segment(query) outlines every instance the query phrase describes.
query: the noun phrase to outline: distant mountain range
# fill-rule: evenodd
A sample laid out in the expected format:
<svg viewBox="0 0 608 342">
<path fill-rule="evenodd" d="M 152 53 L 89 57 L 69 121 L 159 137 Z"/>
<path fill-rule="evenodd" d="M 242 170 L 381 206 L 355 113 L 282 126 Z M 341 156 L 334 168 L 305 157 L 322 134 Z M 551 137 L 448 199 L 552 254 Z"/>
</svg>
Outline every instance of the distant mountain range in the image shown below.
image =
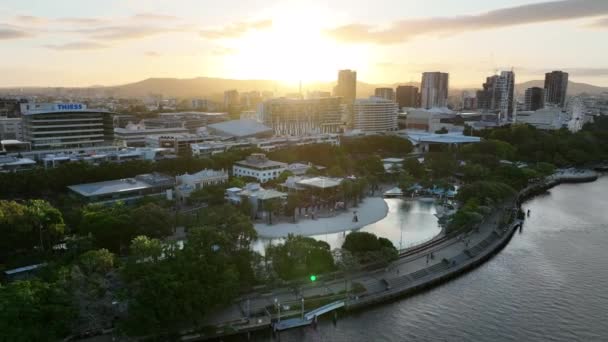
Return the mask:
<svg viewBox="0 0 608 342">
<path fill-rule="evenodd" d="M 271 91 L 277 94 L 282 94 L 299 91 L 298 85 L 287 85 L 281 82 L 266 80 L 238 80 L 215 78 L 200 77 L 189 79 L 163 78 L 151 78 L 139 82 L 113 87 L 106 87 L 118 96 L 135 97 L 153 94 L 161 94 L 168 97 L 194 97 L 198 96 L 217 97 L 222 97 L 225 90 L 235 89 L 241 92 L 256 90 L 261 91 Z M 386 84 L 374 84 L 358 81 L 357 86 L 357 97 L 367 97 L 374 94 L 375 87 L 390 87 L 395 88 L 399 85 L 408 85 L 421 86 L 418 82 Z M 608 91 L 608 87 L 601 87 L 583 83 L 579 83 L 570 81 L 568 88 L 569 95 L 578 95 L 582 93 L 593 94 L 600 94 Z M 336 82 L 316 82 L 304 84 L 302 89 L 304 94 L 308 91 L 332 91 Z M 544 80 L 534 80 L 516 84 L 516 93 L 523 94 L 528 87 L 544 87 Z M 467 89 L 461 88 L 453 88 L 449 91 L 456 95 Z"/>
<path fill-rule="evenodd" d="M 239 80 L 203 77 L 186 79 L 170 78 L 150 78 L 138 82 L 115 86 L 99 86 L 76 88 L 66 88 L 88 93 L 90 92 L 103 91 L 108 95 L 116 97 L 143 97 L 156 94 L 161 94 L 165 97 L 174 97 L 183 98 L 204 97 L 221 101 L 225 90 L 235 89 L 241 92 L 254 91 L 271 91 L 277 94 L 282 94 L 298 92 L 300 87 L 296 84 L 290 85 L 281 82 L 269 80 Z M 568 91 L 569 95 L 578 95 L 582 93 L 597 94 L 608 92 L 608 87 L 601 87 L 583 83 L 579 83 L 570 81 Z M 374 89 L 378 87 L 390 87 L 394 88 L 399 85 L 409 85 L 420 86 L 417 82 L 386 84 L 373 84 L 362 82 L 357 82 L 357 97 L 367 97 L 374 94 Z M 308 91 L 332 91 L 336 82 L 316 82 L 304 84 L 302 90 L 305 96 Z M 34 93 L 47 93 L 51 96 L 57 87 L 28 87 L 26 88 L 12 88 L 8 90 L 20 90 L 23 94 Z M 516 94 L 523 94 L 526 88 L 537 86 L 542 88 L 544 83 L 541 79 L 516 84 Z M 451 88 L 450 93 L 454 95 L 460 95 L 463 90 L 475 91 L 471 88 Z"/>
</svg>

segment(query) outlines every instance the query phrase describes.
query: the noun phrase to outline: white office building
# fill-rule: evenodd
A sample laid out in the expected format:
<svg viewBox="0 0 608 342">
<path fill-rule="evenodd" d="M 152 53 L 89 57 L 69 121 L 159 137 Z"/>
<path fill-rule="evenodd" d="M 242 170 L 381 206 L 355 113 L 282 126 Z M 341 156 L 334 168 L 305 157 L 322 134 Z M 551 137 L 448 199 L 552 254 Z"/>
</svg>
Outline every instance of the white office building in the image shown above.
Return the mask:
<svg viewBox="0 0 608 342">
<path fill-rule="evenodd" d="M 280 174 L 286 170 L 288 165 L 285 163 L 269 160 L 264 153 L 254 153 L 244 160 L 236 162 L 233 166 L 233 175 L 240 177 L 251 177 L 257 179 L 260 183 L 264 183 L 270 180 L 277 178 Z"/>
<path fill-rule="evenodd" d="M 397 130 L 398 105 L 393 101 L 377 97 L 371 97 L 368 99 L 359 99 L 355 101 L 353 113 L 354 113 L 354 129 L 360 130 L 364 132 L 385 132 Z"/>
<path fill-rule="evenodd" d="M 85 104 L 73 103 L 27 103 L 20 105 L 23 118 L 24 140 L 29 141 L 33 150 L 84 148 L 108 145 L 112 143 L 113 137 L 113 123 L 110 111 L 95 109 L 88 109 Z"/>
</svg>

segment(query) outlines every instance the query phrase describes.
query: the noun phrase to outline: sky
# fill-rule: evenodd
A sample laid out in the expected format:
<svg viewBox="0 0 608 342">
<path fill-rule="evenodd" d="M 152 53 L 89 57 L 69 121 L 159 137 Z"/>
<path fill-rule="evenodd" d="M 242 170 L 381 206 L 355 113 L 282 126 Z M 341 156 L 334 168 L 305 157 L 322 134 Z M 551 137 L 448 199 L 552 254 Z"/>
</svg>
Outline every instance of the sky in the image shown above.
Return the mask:
<svg viewBox="0 0 608 342">
<path fill-rule="evenodd" d="M 419 81 L 423 71 L 450 72 L 450 85 L 456 87 L 479 87 L 486 77 L 500 70 L 515 70 L 517 82 L 543 78 L 546 71 L 567 70 L 572 80 L 608 87 L 608 0 L 331 0 L 75 0 L 1 0 L 0 8 L 0 87 L 25 86 L 80 86 L 125 84 L 152 77 L 190 78 L 203 76 L 242 79 L 273 79 L 289 82 L 331 81 L 336 79 L 338 69 L 357 69 L 359 80 L 372 83 L 391 83 Z"/>
</svg>

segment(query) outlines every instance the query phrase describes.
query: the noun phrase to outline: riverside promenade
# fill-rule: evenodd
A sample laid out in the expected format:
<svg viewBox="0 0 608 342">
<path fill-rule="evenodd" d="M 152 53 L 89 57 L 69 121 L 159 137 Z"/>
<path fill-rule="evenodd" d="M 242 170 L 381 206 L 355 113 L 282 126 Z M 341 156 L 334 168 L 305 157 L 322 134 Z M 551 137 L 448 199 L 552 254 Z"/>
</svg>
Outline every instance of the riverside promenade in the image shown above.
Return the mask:
<svg viewBox="0 0 608 342">
<path fill-rule="evenodd" d="M 299 316 L 309 308 L 302 310 L 300 306 L 307 302 L 323 299 L 329 301 L 343 300 L 345 310 L 355 310 L 410 294 L 438 284 L 476 267 L 500 251 L 509 241 L 513 234 L 522 223 L 514 218 L 522 199 L 532 196 L 560 183 L 593 181 L 599 176 L 593 171 L 561 170 L 553 175 L 522 190 L 517 197 L 504 203 L 493 211 L 476 229 L 464 234 L 438 239 L 422 248 L 412 248 L 410 253 L 406 252 L 385 268 L 354 272 L 338 279 L 326 280 L 321 277 L 319 281 L 301 286 L 288 288 L 279 288 L 263 292 L 251 293 L 234 302 L 231 306 L 217 312 L 206 323 L 217 327 L 216 333 L 209 335 L 193 334 L 182 340 L 200 340 L 263 329 L 270 329 L 273 323 L 285 318 Z M 350 291 L 354 282 L 362 285 L 363 290 L 355 294 Z M 276 312 L 273 308 L 281 308 L 281 313 Z"/>
</svg>

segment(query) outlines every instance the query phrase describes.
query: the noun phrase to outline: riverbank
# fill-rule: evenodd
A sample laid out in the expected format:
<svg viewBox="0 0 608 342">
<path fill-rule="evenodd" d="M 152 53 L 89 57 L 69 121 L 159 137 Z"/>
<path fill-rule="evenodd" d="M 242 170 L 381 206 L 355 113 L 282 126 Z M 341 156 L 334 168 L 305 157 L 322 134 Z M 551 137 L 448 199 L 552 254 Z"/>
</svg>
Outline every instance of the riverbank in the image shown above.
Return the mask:
<svg viewBox="0 0 608 342">
<path fill-rule="evenodd" d="M 352 230 L 356 230 L 379 221 L 386 217 L 388 213 L 388 206 L 382 197 L 367 197 L 356 207 L 352 207 L 344 212 L 332 217 L 314 219 L 302 219 L 295 223 L 286 222 L 270 225 L 263 223 L 253 225 L 261 238 L 281 238 L 286 237 L 290 234 L 308 236 L 342 232 Z M 355 210 L 357 214 L 358 221 L 354 223 L 353 218 Z"/>
<path fill-rule="evenodd" d="M 276 307 L 277 303 L 292 315 L 298 315 L 299 311 L 292 308 L 299 308 L 302 296 L 307 301 L 328 297 L 342 296 L 348 282 L 361 284 L 366 290 L 362 293 L 345 299 L 345 310 L 357 310 L 413 294 L 445 282 L 473 269 L 482 264 L 506 246 L 521 222 L 515 221 L 503 226 L 499 224 L 506 215 L 513 218 L 520 203 L 519 200 L 523 194 L 546 190 L 551 187 L 561 183 L 591 181 L 597 179 L 598 174 L 586 173 L 565 173 L 561 172 L 523 190 L 518 196 L 498 207 L 485 219 L 479 230 L 443 239 L 411 254 L 402 255 L 399 259 L 384 269 L 364 270 L 356 274 L 349 275 L 349 281 L 345 282 L 344 278 L 325 280 L 321 276 L 317 282 L 303 285 L 296 290 L 292 288 L 276 288 L 264 293 L 253 293 L 243 297 L 232 305 L 216 312 L 207 323 L 216 327 L 215 334 L 206 336 L 199 334 L 189 336 L 194 340 L 213 338 L 255 330 L 266 329 L 280 316 L 268 314 L 268 308 Z M 434 257 L 429 259 L 431 252 Z"/>
<path fill-rule="evenodd" d="M 515 220 L 506 227 L 496 226 L 485 239 L 469 247 L 470 240 L 467 241 L 461 253 L 450 259 L 443 258 L 441 265 L 434 265 L 420 271 L 385 281 L 387 285 L 386 291 L 368 296 L 363 296 L 345 301 L 345 309 L 350 310 L 361 309 L 370 305 L 374 305 L 418 292 L 435 286 L 469 271 L 484 263 L 506 246 L 517 229 L 524 221 Z M 495 216 L 499 212 L 513 206 L 512 216 L 523 200 L 534 196 L 562 183 L 573 183 L 592 182 L 598 179 L 599 175 L 596 171 L 588 170 L 566 169 L 558 171 L 551 176 L 520 191 L 516 199 L 492 214 L 490 218 L 486 219 L 486 223 L 500 222 Z"/>
</svg>

